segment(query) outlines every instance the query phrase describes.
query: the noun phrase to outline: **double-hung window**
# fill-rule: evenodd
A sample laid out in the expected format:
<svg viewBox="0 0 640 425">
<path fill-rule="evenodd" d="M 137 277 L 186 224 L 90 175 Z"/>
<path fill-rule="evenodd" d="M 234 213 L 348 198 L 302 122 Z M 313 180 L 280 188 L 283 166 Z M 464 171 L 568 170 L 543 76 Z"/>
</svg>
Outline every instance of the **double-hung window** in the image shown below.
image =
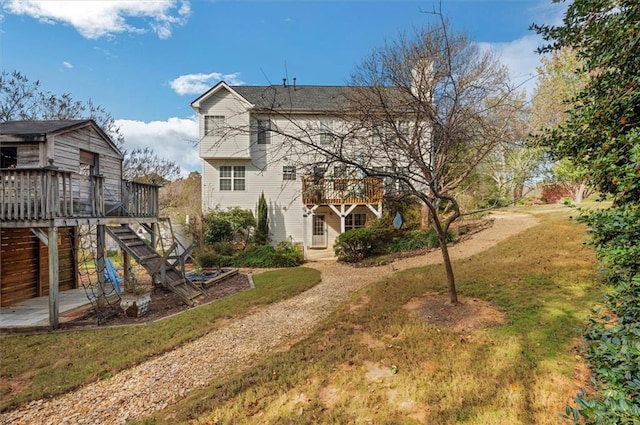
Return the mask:
<svg viewBox="0 0 640 425">
<path fill-rule="evenodd" d="M 354 214 L 348 214 L 345 218 L 345 229 L 348 230 L 364 227 L 366 223 L 366 214 L 360 213 Z"/>
<path fill-rule="evenodd" d="M 296 180 L 296 167 L 294 166 L 283 166 L 283 180 L 289 180 L 293 181 Z"/>
<path fill-rule="evenodd" d="M 334 134 L 334 124 L 333 120 L 327 119 L 320 119 L 320 144 L 330 144 L 333 142 Z"/>
<path fill-rule="evenodd" d="M 257 136 L 257 144 L 270 144 L 270 140 L 271 134 L 270 135 L 271 125 L 271 120 L 267 119 L 258 119 L 256 124 Z"/>
<path fill-rule="evenodd" d="M 245 166 L 220 166 L 220 191 L 245 191 Z"/>
<path fill-rule="evenodd" d="M 398 131 L 402 138 L 406 139 L 404 140 L 409 140 L 410 136 L 410 122 L 408 121 L 399 121 L 398 124 Z"/>
<path fill-rule="evenodd" d="M 204 115 L 204 130 L 205 136 L 214 136 L 218 137 L 222 136 L 224 132 L 225 118 L 224 116 L 210 115 Z"/>
</svg>

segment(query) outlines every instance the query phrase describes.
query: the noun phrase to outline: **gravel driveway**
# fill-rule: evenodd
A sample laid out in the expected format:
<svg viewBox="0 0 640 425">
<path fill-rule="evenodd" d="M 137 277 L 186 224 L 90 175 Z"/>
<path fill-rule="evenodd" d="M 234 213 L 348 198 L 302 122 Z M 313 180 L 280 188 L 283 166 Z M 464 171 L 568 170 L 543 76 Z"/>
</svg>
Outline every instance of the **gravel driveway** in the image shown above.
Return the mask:
<svg viewBox="0 0 640 425">
<path fill-rule="evenodd" d="M 307 334 L 338 305 L 348 299 L 353 292 L 397 270 L 442 262 L 438 250 L 422 256 L 398 260 L 391 265 L 356 269 L 330 261 L 313 262 L 305 265 L 321 271 L 322 282 L 296 297 L 269 306 L 185 345 L 117 374 L 113 378 L 92 383 L 52 400 L 39 400 L 0 416 L 0 424 L 120 424 L 129 419 L 148 416 L 182 398 L 193 389 L 205 386 L 214 380 L 225 376 L 232 370 L 250 366 L 253 360 L 276 348 L 286 345 Z M 529 215 L 512 213 L 496 213 L 494 226 L 472 236 L 469 240 L 451 247 L 450 254 L 453 260 L 473 256 L 505 239 L 535 225 L 537 221 Z"/>
</svg>

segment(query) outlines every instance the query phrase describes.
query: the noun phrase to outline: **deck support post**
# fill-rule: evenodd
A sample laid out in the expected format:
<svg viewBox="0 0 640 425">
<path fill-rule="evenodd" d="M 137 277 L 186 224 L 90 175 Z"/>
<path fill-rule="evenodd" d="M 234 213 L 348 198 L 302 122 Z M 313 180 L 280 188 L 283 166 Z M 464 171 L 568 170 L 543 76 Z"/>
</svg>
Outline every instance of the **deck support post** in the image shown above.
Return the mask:
<svg viewBox="0 0 640 425">
<path fill-rule="evenodd" d="M 57 329 L 59 326 L 59 263 L 58 240 L 58 230 L 53 221 L 51 221 L 48 230 L 48 236 L 47 240 L 48 250 L 49 280 L 49 322 L 52 329 Z"/>
<path fill-rule="evenodd" d="M 97 292 L 97 306 L 102 307 L 106 306 L 105 287 L 105 273 L 104 275 L 105 267 L 105 225 L 96 225 L 96 248 L 97 252 L 96 263 L 98 285 Z"/>
</svg>

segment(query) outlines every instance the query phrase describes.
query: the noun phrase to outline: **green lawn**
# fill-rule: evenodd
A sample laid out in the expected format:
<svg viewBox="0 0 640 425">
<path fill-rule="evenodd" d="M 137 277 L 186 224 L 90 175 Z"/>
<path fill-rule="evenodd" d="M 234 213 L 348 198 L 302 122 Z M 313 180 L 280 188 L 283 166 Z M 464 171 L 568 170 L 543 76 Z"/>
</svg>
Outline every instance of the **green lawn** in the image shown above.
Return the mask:
<svg viewBox="0 0 640 425">
<path fill-rule="evenodd" d="M 565 212 L 540 215 L 541 224 L 518 235 L 479 255 L 455 263 L 460 294 L 467 299 L 474 297 L 487 301 L 505 314 L 506 323 L 472 332 L 455 333 L 451 329 L 430 324 L 402 308 L 410 299 L 428 292 L 444 293 L 446 282 L 442 266 L 425 267 L 397 273 L 366 288 L 354 295 L 352 302 L 332 314 L 312 335 L 285 351 L 272 353 L 250 369 L 192 393 L 185 400 L 140 423 L 247 424 L 341 424 L 345 423 L 424 424 L 561 424 L 559 415 L 585 379 L 585 370 L 580 357 L 580 329 L 591 306 L 601 298 L 601 289 L 596 282 L 596 260 L 590 248 L 583 245 L 586 229 L 569 221 Z"/>
<path fill-rule="evenodd" d="M 164 320 L 146 325 L 37 335 L 2 335 L 0 342 L 0 377 L 3 381 L 0 406 L 2 411 L 28 401 L 62 394 L 89 382 L 110 377 L 118 371 L 165 352 L 216 329 L 224 320 L 245 315 L 254 308 L 276 302 L 297 295 L 320 282 L 319 272 L 308 268 L 300 267 L 293 269 L 282 269 L 254 275 L 255 289 L 242 292 Z"/>
</svg>

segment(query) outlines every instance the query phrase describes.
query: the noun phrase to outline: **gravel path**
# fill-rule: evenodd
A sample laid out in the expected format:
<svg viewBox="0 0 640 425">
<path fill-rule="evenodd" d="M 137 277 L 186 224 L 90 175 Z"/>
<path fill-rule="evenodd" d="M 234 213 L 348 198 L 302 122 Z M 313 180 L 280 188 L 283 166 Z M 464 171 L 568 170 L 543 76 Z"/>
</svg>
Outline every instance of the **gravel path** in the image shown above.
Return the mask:
<svg viewBox="0 0 640 425">
<path fill-rule="evenodd" d="M 388 266 L 355 269 L 332 261 L 323 261 L 307 264 L 321 272 L 322 282 L 304 293 L 290 299 L 271 305 L 244 318 L 233 321 L 224 327 L 183 346 L 117 374 L 113 378 L 89 384 L 77 390 L 54 399 L 34 401 L 20 409 L 0 415 L 0 424 L 122 424 L 128 419 L 148 416 L 182 398 L 193 389 L 202 387 L 238 368 L 248 367 L 255 358 L 278 347 L 285 345 L 307 334 L 339 304 L 348 299 L 353 292 L 397 270 L 441 262 L 439 250 L 421 256 L 399 260 Z M 472 236 L 469 240 L 451 247 L 450 253 L 453 260 L 474 255 L 536 224 L 536 220 L 529 215 L 509 213 L 492 214 L 495 220 L 493 227 Z"/>
</svg>

